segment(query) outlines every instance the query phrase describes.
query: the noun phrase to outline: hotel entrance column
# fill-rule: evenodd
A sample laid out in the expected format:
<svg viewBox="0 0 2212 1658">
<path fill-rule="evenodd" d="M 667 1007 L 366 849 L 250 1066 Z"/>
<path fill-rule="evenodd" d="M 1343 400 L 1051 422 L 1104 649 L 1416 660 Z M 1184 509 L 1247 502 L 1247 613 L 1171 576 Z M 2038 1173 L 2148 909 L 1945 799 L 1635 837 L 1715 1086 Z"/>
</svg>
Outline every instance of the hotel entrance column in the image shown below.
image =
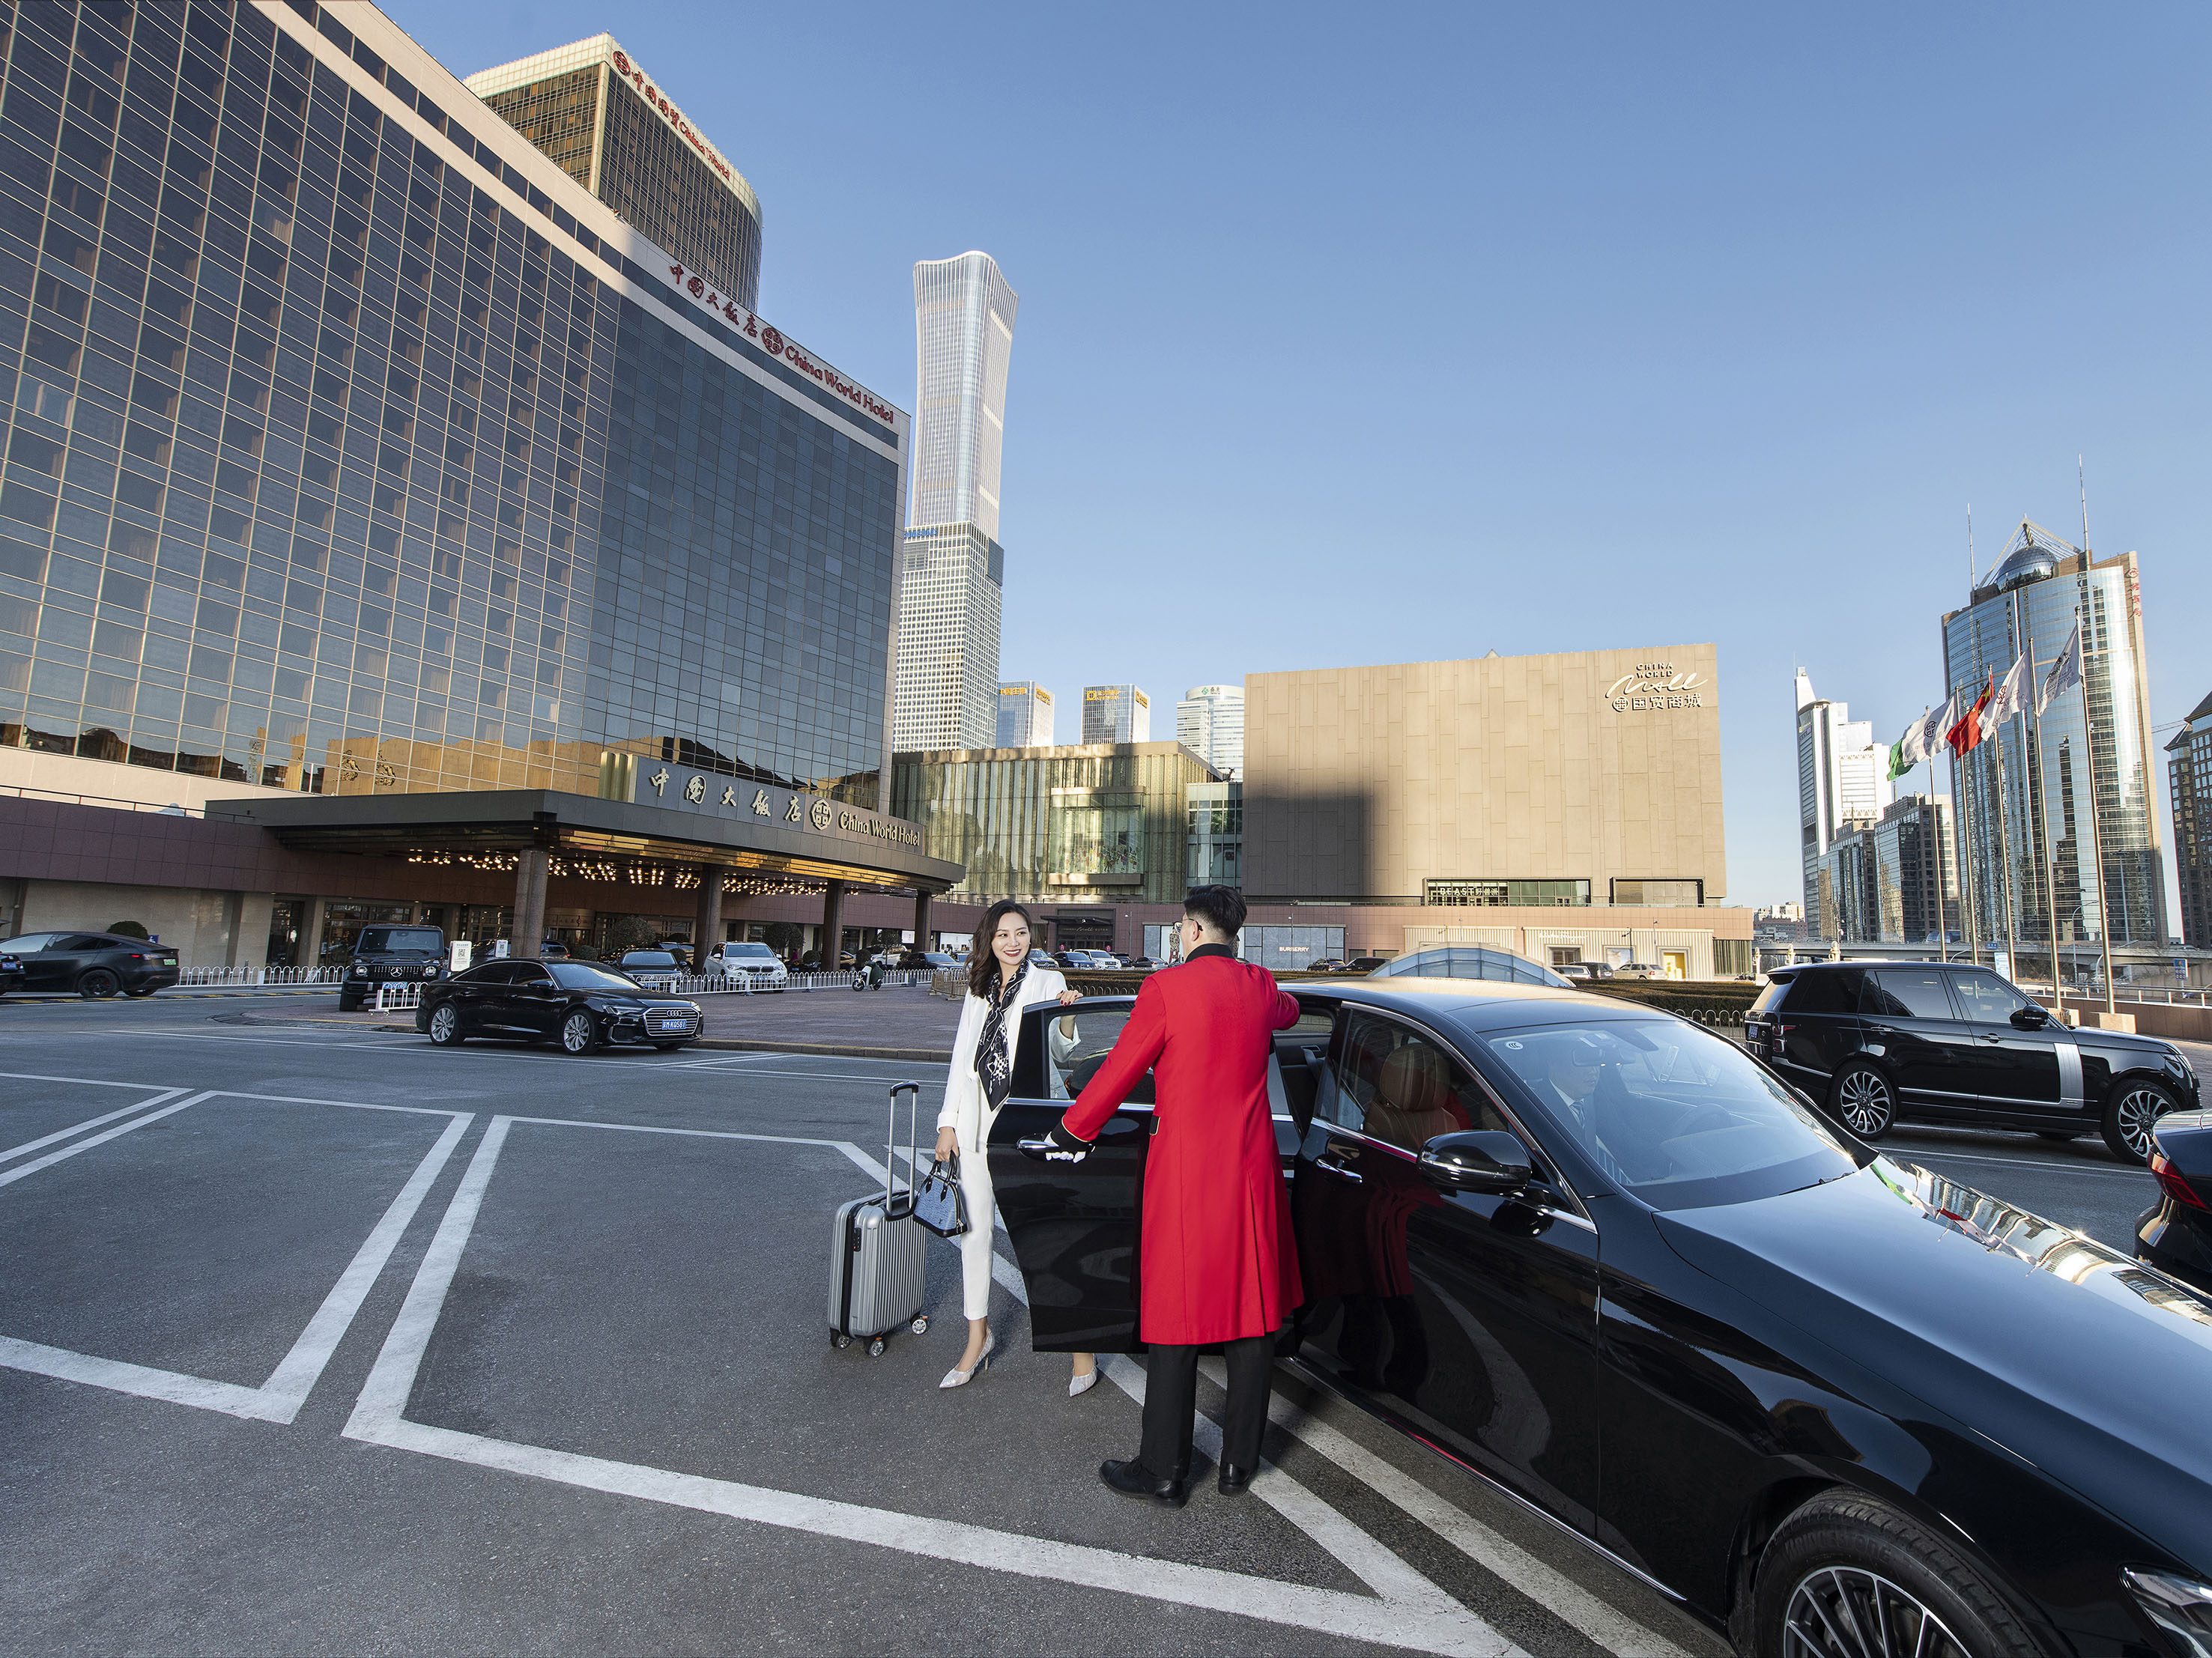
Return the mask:
<svg viewBox="0 0 2212 1658">
<path fill-rule="evenodd" d="M 927 890 L 916 892 L 914 919 L 914 949 L 919 952 L 930 950 L 929 926 L 932 896 Z"/>
<path fill-rule="evenodd" d="M 518 853 L 516 887 L 509 940 L 511 956 L 538 957 L 544 941 L 550 854 L 544 847 L 527 847 Z"/>
<path fill-rule="evenodd" d="M 705 973 L 707 955 L 722 944 L 721 908 L 724 894 L 725 872 L 720 865 L 701 865 L 696 868 L 700 884 L 693 939 L 693 972 Z"/>
<path fill-rule="evenodd" d="M 842 908 L 846 892 L 846 882 L 832 878 L 826 883 L 824 908 L 818 947 L 823 971 L 836 971 L 839 968 L 842 951 Z"/>
</svg>

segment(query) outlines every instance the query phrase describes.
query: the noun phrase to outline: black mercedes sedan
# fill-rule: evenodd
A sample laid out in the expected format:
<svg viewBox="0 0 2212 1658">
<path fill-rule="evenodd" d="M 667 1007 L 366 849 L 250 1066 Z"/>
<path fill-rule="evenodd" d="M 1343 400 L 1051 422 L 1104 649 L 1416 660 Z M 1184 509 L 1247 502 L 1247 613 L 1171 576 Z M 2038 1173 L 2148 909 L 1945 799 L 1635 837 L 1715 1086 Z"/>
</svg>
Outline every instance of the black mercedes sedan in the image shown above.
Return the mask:
<svg viewBox="0 0 2212 1658">
<path fill-rule="evenodd" d="M 509 958 L 489 962 L 424 987 L 415 1024 L 435 1045 L 453 1047 L 471 1035 L 557 1041 L 568 1054 L 584 1056 L 607 1044 L 648 1044 L 664 1050 L 678 1049 L 700 1034 L 702 1010 L 690 1001 L 651 992 L 622 974 L 592 963 Z"/>
<path fill-rule="evenodd" d="M 2109 1248 L 1855 1139 L 1763 1064 L 1720 1036 L 1662 1012 L 1571 990 L 1481 981 L 1379 978 L 1297 990 L 1299 1023 L 1277 1035 L 1270 1079 L 1305 1299 L 1280 1340 L 1294 1369 L 1465 1469 L 1679 1603 L 1756 1658 L 2212 1658 L 2212 1431 L 2194 1404 L 2212 1381 L 2212 1300 Z M 1010 1097 L 988 1146 L 998 1201 L 1028 1283 L 1035 1342 L 1041 1350 L 1136 1350 L 1139 1193 L 1153 1107 L 1142 1084 L 1079 1164 L 1045 1161 L 1047 1132 L 1111 1048 L 1133 1001 L 1098 998 L 1075 1005 L 1076 1040 L 1045 1040 L 1059 1007 L 1027 1015 Z"/>
<path fill-rule="evenodd" d="M 1793 1084 L 1810 1092 L 1860 1139 L 1877 1140 L 1900 1120 L 2027 1130 L 2058 1140 L 2098 1133 L 2115 1157 L 2140 1165 L 2149 1156 L 2149 1126 L 2166 1112 L 2197 1106 L 2199 1081 L 2182 1051 L 2168 1042 L 2125 1032 L 2064 1025 L 1997 973 L 1967 963 L 1856 962 L 1805 964 L 1776 972 L 1745 1019 L 1746 1045 Z"/>
</svg>

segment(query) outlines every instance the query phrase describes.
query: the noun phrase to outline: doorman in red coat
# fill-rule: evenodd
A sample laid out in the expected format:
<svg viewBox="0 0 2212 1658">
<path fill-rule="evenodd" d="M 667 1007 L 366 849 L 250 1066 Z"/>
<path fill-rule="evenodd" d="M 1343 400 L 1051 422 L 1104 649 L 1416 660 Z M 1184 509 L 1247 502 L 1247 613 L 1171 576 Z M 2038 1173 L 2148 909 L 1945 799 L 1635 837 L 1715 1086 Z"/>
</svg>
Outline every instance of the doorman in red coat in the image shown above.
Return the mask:
<svg viewBox="0 0 2212 1658">
<path fill-rule="evenodd" d="M 1223 1345 L 1230 1385 L 1218 1487 L 1224 1496 L 1242 1493 L 1257 1467 L 1279 1328 L 1303 1300 L 1298 1266 L 1266 1084 L 1273 1032 L 1295 1023 L 1300 1010 L 1264 968 L 1237 960 L 1233 945 L 1247 908 L 1236 890 L 1212 885 L 1189 893 L 1182 932 L 1185 963 L 1147 978 L 1114 1050 L 1053 1133 L 1062 1155 L 1079 1157 L 1149 1068 L 1155 1073 L 1156 1121 L 1142 1182 L 1139 1334 L 1151 1351 L 1139 1458 L 1102 1464 L 1101 1479 L 1118 1492 L 1178 1508 L 1184 1503 L 1191 1450 L 1198 1350 Z"/>
</svg>

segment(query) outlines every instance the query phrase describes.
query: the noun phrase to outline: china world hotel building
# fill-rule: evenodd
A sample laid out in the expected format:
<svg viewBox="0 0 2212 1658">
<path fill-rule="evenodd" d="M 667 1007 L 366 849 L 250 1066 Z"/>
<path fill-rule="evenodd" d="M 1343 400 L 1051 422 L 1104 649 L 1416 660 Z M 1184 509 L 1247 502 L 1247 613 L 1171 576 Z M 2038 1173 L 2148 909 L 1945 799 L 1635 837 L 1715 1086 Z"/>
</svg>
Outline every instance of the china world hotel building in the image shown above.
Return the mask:
<svg viewBox="0 0 2212 1658">
<path fill-rule="evenodd" d="M 883 811 L 891 633 L 909 417 L 754 314 L 761 217 L 752 190 L 647 71 L 606 37 L 487 74 L 480 99 L 369 4 L 195 3 L 21 6 L 8 22 L 0 123 L 0 307 L 13 388 L 0 514 L 0 888 L 10 932 L 146 916 L 196 964 L 327 956 L 364 919 L 440 919 L 454 933 L 582 932 L 610 915 L 672 916 L 721 937 L 722 912 L 815 929 L 904 921 L 957 878 Z"/>
</svg>

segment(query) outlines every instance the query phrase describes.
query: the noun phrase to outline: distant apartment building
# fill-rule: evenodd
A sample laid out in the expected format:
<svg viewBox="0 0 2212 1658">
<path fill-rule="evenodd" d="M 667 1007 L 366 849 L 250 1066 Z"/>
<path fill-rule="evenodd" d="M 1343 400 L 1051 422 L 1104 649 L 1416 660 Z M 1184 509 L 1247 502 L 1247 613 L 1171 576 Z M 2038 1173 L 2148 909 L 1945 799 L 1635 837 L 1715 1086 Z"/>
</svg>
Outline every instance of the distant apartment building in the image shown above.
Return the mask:
<svg viewBox="0 0 2212 1658">
<path fill-rule="evenodd" d="M 1000 683 L 995 747 L 1015 748 L 1051 746 L 1054 740 L 1054 704 L 1052 694 L 1035 681 Z"/>
<path fill-rule="evenodd" d="M 2166 744 L 2184 944 L 2195 948 L 2212 948 L 2212 695 L 2209 695 L 2192 710 L 2180 732 Z"/>
<path fill-rule="evenodd" d="M 1018 298 L 988 255 L 972 251 L 951 260 L 919 262 L 915 268 L 918 384 L 910 507 L 902 560 L 892 744 L 897 750 L 976 749 L 996 739 L 1004 553 L 998 541 L 1006 391 Z"/>
<path fill-rule="evenodd" d="M 1190 688 L 1177 706 L 1176 739 L 1197 753 L 1225 778 L 1240 780 L 1243 775 L 1244 693 L 1242 685 L 1207 685 Z"/>
<path fill-rule="evenodd" d="M 1829 925 L 1816 937 L 1857 944 L 1924 944 L 1936 941 L 1939 933 L 1959 933 L 1958 879 L 1949 799 L 1913 794 L 1894 800 L 1877 820 L 1847 819 L 1843 831 L 1815 863 L 1814 883 L 1820 913 Z"/>
<path fill-rule="evenodd" d="M 1871 721 L 1850 722 L 1847 704 L 1818 698 L 1804 669 L 1796 674 L 1796 689 L 1804 922 L 1811 937 L 1839 937 L 1832 919 L 1820 908 L 1818 862 L 1850 824 L 1870 823 L 1879 819 L 1894 798 L 1887 774 L 1887 750 L 1875 742 Z"/>
<path fill-rule="evenodd" d="M 1150 698 L 1139 687 L 1131 684 L 1085 686 L 1081 738 L 1084 743 L 1146 743 L 1151 741 Z"/>
<path fill-rule="evenodd" d="M 686 118 L 661 87 L 608 33 L 473 74 L 464 83 L 548 158 L 652 243 L 744 310 L 757 310 L 762 248 L 761 203 L 748 181 Z"/>
</svg>

